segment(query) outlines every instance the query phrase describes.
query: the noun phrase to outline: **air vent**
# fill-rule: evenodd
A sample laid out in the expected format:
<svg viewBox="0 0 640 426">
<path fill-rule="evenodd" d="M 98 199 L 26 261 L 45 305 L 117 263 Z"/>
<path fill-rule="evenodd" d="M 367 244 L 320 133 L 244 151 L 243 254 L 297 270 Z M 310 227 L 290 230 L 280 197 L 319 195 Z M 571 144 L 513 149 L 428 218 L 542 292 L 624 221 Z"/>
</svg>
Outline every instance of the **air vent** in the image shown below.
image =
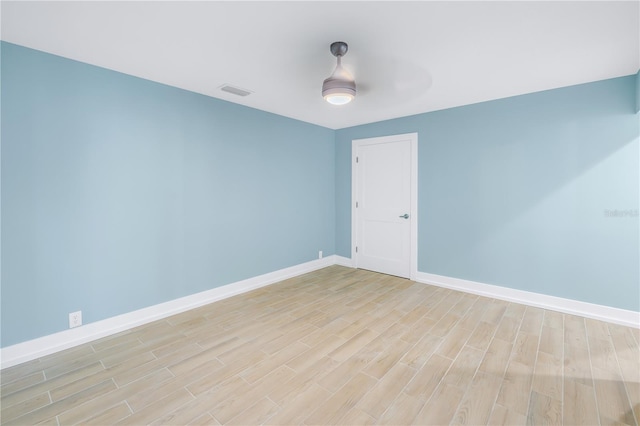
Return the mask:
<svg viewBox="0 0 640 426">
<path fill-rule="evenodd" d="M 220 85 L 220 90 L 236 95 L 241 96 L 247 96 L 254 92 L 243 89 L 226 84 L 225 84 L 221 86 Z"/>
</svg>

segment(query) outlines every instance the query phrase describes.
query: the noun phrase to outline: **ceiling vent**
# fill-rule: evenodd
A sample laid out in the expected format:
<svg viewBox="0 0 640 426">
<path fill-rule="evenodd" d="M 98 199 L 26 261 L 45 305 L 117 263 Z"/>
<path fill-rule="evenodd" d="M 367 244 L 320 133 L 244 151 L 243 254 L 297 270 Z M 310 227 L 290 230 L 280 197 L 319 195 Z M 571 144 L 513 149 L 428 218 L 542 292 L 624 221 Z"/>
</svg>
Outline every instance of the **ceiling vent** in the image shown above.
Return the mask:
<svg viewBox="0 0 640 426">
<path fill-rule="evenodd" d="M 232 86 L 228 84 L 223 84 L 225 85 L 219 86 L 220 90 L 236 95 L 244 97 L 249 95 L 254 92 L 240 88 Z"/>
</svg>

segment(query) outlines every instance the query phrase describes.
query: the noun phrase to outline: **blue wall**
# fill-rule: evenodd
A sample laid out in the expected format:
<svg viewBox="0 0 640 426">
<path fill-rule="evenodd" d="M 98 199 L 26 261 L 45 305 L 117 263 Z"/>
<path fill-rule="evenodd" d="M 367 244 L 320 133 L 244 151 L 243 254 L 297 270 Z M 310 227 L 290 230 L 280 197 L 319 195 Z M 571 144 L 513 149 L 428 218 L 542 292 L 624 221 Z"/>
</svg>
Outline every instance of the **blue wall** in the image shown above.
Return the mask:
<svg viewBox="0 0 640 426">
<path fill-rule="evenodd" d="M 419 133 L 419 192 L 418 271 L 425 272 L 633 310 L 640 311 L 639 240 L 639 139 L 638 118 L 635 114 L 635 76 L 619 78 L 407 117 L 340 130 L 336 133 L 336 250 L 339 255 L 350 257 L 351 139 L 412 132 Z"/>
<path fill-rule="evenodd" d="M 335 206 L 334 131 L 2 42 L 2 154 L 2 284 L 1 293 L 2 347 L 67 329 L 69 311 L 82 310 L 85 324 L 318 258 L 318 249 L 334 255 Z"/>
<path fill-rule="evenodd" d="M 334 131 L 2 42 L 1 178 L 2 232 L 1 347 L 67 329 L 67 313 L 82 309 L 85 324 L 314 259 L 318 251 L 350 257 L 351 139 L 419 132 L 419 271 L 426 272 L 640 311 L 639 268 L 639 132 L 636 112 L 637 75 L 451 109 Z"/>
</svg>

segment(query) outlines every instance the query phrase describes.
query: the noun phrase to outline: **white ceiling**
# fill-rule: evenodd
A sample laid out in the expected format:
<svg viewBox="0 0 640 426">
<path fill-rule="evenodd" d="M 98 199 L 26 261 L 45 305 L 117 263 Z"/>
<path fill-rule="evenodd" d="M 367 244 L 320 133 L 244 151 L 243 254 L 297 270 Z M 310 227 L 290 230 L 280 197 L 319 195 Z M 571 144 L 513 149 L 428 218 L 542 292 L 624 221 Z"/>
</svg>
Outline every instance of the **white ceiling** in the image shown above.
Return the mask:
<svg viewBox="0 0 640 426">
<path fill-rule="evenodd" d="M 369 2 L 270 2 L 183 2 L 56 2 L 1 1 L 2 40 L 334 129 L 631 74 L 640 68 L 639 1 L 559 2 Z M 342 64 L 355 76 L 359 92 L 354 102 L 342 107 L 329 105 L 321 98 L 321 84 L 335 66 L 335 59 L 328 50 L 331 42 L 341 40 L 350 45 Z M 226 83 L 255 92 L 244 98 L 218 90 Z"/>
</svg>

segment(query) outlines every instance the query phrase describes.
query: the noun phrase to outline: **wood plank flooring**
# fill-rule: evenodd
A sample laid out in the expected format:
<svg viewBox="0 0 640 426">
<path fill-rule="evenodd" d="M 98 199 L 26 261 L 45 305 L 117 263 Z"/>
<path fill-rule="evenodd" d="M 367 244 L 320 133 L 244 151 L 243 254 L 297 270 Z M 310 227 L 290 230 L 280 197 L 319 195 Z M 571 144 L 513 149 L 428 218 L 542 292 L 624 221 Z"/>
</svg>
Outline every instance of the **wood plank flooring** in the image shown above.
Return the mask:
<svg viewBox="0 0 640 426">
<path fill-rule="evenodd" d="M 1 421 L 2 425 L 51 424 L 269 424 L 498 424 L 637 425 L 640 417 L 640 330 L 426 285 L 367 271 L 333 266 L 1 371 Z"/>
</svg>

